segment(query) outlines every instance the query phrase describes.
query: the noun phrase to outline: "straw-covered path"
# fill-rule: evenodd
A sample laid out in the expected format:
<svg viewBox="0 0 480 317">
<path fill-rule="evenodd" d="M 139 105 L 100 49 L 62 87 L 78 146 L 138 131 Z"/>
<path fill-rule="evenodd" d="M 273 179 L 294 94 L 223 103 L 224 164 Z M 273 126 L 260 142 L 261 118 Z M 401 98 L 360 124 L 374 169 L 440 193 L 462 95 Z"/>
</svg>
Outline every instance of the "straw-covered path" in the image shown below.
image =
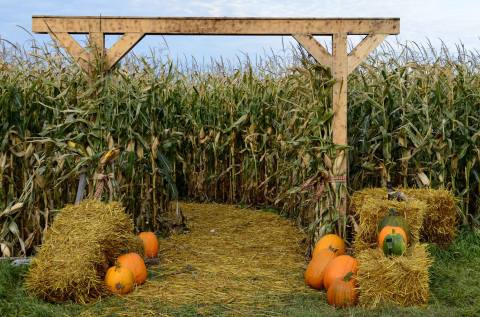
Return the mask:
<svg viewBox="0 0 480 317">
<path fill-rule="evenodd" d="M 158 315 L 158 305 L 170 307 L 175 311 L 182 307 L 202 315 L 215 315 L 219 312 L 235 315 L 271 315 L 282 305 L 286 303 L 283 299 L 303 292 L 313 292 L 304 286 L 303 275 L 305 266 L 304 247 L 304 236 L 294 223 L 276 214 L 270 212 L 236 208 L 229 205 L 184 203 L 182 209 L 188 220 L 189 232 L 175 234 L 168 238 L 160 241 L 160 265 L 151 268 L 149 281 L 122 300 L 127 302 L 118 309 L 110 308 L 121 316 L 146 315 Z M 165 316 L 170 315 L 166 309 Z"/>
</svg>

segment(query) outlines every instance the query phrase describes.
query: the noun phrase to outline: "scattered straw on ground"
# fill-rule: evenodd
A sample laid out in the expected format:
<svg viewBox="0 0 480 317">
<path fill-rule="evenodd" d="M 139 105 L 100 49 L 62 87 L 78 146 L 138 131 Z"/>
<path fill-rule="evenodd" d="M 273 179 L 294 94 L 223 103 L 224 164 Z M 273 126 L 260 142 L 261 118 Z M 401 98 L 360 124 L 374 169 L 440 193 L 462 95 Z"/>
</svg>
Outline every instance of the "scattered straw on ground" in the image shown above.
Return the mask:
<svg viewBox="0 0 480 317">
<path fill-rule="evenodd" d="M 188 220 L 190 232 L 185 234 L 175 234 L 166 240 L 160 240 L 160 265 L 153 268 L 153 278 L 125 298 L 127 309 L 114 312 L 120 316 L 133 316 L 141 312 L 145 317 L 145 307 L 156 303 L 176 307 L 184 305 L 192 305 L 203 307 L 198 313 L 209 315 L 213 313 L 209 310 L 219 306 L 231 311 L 233 315 L 249 315 L 246 311 L 261 311 L 268 308 L 274 301 L 277 306 L 279 297 L 301 292 L 312 292 L 304 285 L 303 274 L 305 267 L 303 235 L 292 222 L 270 212 L 241 209 L 226 205 L 208 204 L 189 204 L 182 204 L 183 211 Z"/>
<path fill-rule="evenodd" d="M 53 224 L 49 229 L 39 252 L 33 260 L 26 278 L 25 284 L 28 292 L 33 295 L 51 302 L 63 302 L 69 300 L 79 303 L 85 303 L 97 299 L 106 293 L 103 280 L 106 270 L 114 263 L 117 256 L 128 251 L 142 252 L 142 243 L 134 234 L 133 222 L 119 203 L 111 203 L 107 204 L 92 200 L 86 200 L 78 205 L 66 205 L 55 218 Z"/>
<path fill-rule="evenodd" d="M 360 252 L 357 256 L 359 263 L 359 269 L 357 275 L 357 279 L 360 291 L 359 301 L 362 306 L 373 308 L 381 304 L 387 303 L 404 306 L 408 306 L 423 305 L 427 304 L 429 296 L 429 281 L 428 270 L 432 262 L 424 244 L 417 244 L 408 250 L 405 256 L 387 258 L 380 249 L 371 249 Z"/>
<path fill-rule="evenodd" d="M 425 211 L 427 207 L 425 203 L 418 200 L 412 199 L 405 201 L 395 201 L 384 198 L 380 198 L 374 195 L 370 196 L 366 195 L 361 199 L 361 204 L 357 203 L 355 210 L 359 223 L 359 227 L 354 239 L 354 247 L 356 253 L 369 248 L 376 248 L 377 242 L 377 238 L 378 224 L 382 218 L 388 214 L 390 208 L 395 208 L 401 216 L 405 218 L 409 226 L 411 240 L 409 243 L 413 244 L 419 241 L 420 232 L 423 222 Z"/>
</svg>

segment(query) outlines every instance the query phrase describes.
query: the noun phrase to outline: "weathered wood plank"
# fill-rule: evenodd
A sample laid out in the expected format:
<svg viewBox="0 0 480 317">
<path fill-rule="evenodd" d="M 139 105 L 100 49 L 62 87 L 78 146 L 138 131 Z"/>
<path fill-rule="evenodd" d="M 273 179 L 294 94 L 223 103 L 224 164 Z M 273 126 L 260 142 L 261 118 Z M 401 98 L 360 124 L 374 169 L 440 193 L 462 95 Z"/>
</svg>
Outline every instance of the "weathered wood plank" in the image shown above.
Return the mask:
<svg viewBox="0 0 480 317">
<path fill-rule="evenodd" d="M 369 34 L 354 48 L 348 56 L 348 73 L 350 74 L 356 67 L 360 65 L 365 58 L 377 47 L 382 43 L 387 35 L 383 34 Z"/>
<path fill-rule="evenodd" d="M 332 57 L 330 53 L 311 35 L 307 34 L 292 34 L 296 41 L 304 47 L 318 62 L 326 67 L 331 68 L 332 66 Z"/>
<path fill-rule="evenodd" d="M 400 27 L 399 18 L 350 19 L 328 18 L 319 19 L 315 18 L 209 18 L 187 17 L 94 17 L 38 16 L 32 16 L 32 31 L 38 33 L 61 32 L 78 33 L 102 32 L 106 34 L 140 33 L 149 34 L 172 34 L 193 35 L 197 34 L 210 35 L 284 35 L 297 34 L 330 35 L 335 33 L 358 34 L 371 34 L 375 33 L 390 34 L 398 34 Z"/>
</svg>

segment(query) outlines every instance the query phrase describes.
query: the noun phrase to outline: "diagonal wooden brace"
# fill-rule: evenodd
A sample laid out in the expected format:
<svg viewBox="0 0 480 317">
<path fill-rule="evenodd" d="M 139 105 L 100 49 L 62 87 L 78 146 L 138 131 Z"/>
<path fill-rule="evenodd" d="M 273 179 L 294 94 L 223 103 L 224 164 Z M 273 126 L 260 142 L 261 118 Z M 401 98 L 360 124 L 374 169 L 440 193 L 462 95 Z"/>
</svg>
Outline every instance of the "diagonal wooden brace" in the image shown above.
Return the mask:
<svg viewBox="0 0 480 317">
<path fill-rule="evenodd" d="M 144 33 L 126 33 L 106 52 L 106 69 L 108 70 L 114 67 L 122 57 L 126 55 L 144 36 Z"/>
<path fill-rule="evenodd" d="M 79 64 L 81 68 L 85 71 L 89 70 L 90 55 L 69 33 L 65 32 L 50 32 L 50 36 L 59 44 L 59 46 L 63 47 L 74 60 L 75 62 Z"/>
<path fill-rule="evenodd" d="M 89 33 L 89 40 L 88 49 L 84 48 L 67 32 L 50 32 L 51 37 L 57 41 L 60 46 L 64 48 L 79 66 L 87 73 L 91 70 L 91 68 L 95 63 L 95 58 L 106 58 L 105 71 L 107 71 L 114 67 L 122 57 L 126 55 L 145 35 L 144 33 L 127 33 L 122 36 L 109 50 L 105 50 L 104 45 L 104 33 L 98 32 L 93 32 Z"/>
<path fill-rule="evenodd" d="M 304 47 L 317 61 L 326 67 L 331 68 L 332 66 L 332 56 L 312 35 L 308 34 L 292 34 L 296 41 Z"/>
<path fill-rule="evenodd" d="M 348 74 L 355 70 L 356 67 L 360 65 L 371 52 L 383 42 L 387 34 L 369 34 L 352 50 L 348 56 Z"/>
</svg>

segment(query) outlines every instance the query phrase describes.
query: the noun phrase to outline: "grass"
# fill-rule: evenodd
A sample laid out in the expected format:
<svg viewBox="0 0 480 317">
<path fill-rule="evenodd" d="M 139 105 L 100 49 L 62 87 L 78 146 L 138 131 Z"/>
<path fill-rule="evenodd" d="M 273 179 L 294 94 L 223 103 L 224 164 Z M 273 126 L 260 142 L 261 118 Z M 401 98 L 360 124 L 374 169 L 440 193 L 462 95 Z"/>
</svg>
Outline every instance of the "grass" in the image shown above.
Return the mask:
<svg viewBox="0 0 480 317">
<path fill-rule="evenodd" d="M 431 297 L 429 305 L 423 308 L 415 307 L 407 308 L 386 306 L 373 310 L 367 310 L 359 308 L 336 310 L 326 304 L 324 293 L 295 294 L 279 297 L 270 308 L 254 312 L 250 315 L 275 316 L 390 316 L 476 316 L 480 310 L 480 273 L 477 269 L 480 265 L 480 231 L 465 230 L 461 231 L 454 243 L 446 251 L 431 245 L 430 250 L 436 259 L 431 270 Z M 93 304 L 83 306 L 74 304 L 50 304 L 27 296 L 22 285 L 26 267 L 14 267 L 4 262 L 0 266 L 0 316 L 122 316 L 129 309 L 128 300 L 115 297 L 106 298 Z M 142 306 L 142 316 L 204 316 L 203 312 L 207 308 L 209 313 L 218 316 L 232 314 L 231 308 L 221 306 L 205 307 L 193 304 L 176 307 L 169 306 L 162 302 L 145 300 Z"/>
</svg>

